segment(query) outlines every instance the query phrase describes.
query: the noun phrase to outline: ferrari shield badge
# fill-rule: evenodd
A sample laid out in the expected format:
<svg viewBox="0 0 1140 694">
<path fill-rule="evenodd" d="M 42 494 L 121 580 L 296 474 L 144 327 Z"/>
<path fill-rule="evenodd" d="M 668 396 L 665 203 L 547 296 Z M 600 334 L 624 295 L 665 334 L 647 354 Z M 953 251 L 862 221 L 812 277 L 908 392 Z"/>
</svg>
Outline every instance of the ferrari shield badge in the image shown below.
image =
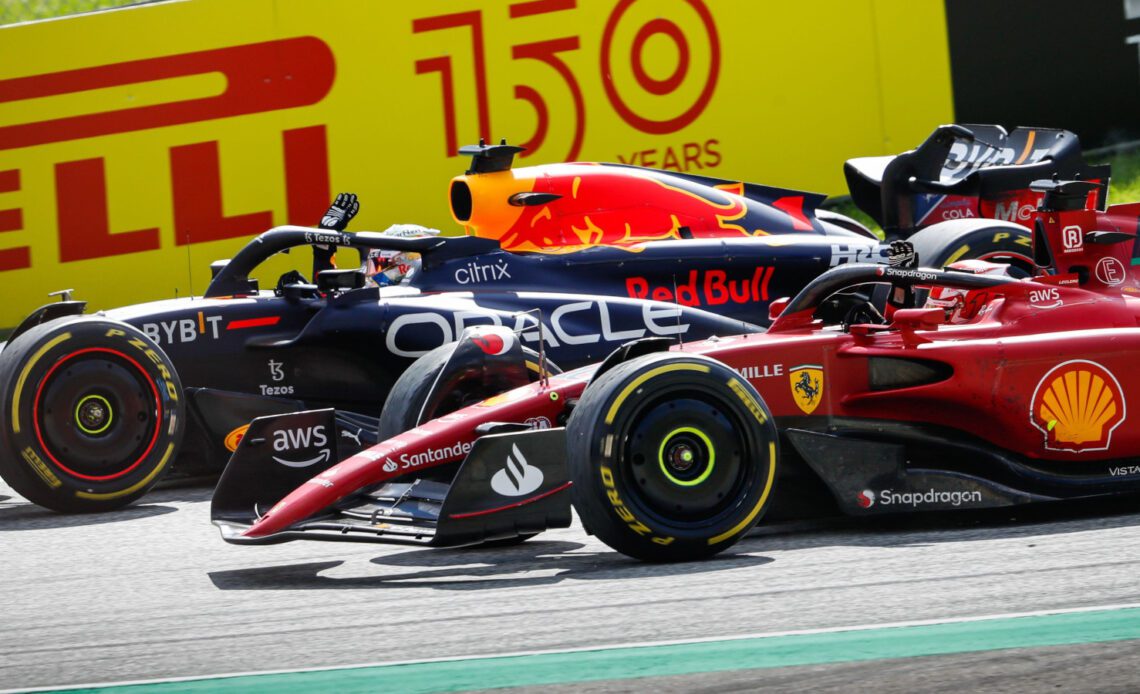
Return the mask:
<svg viewBox="0 0 1140 694">
<path fill-rule="evenodd" d="M 1044 446 L 1047 450 L 1080 452 L 1107 450 L 1113 430 L 1123 422 L 1126 416 L 1124 395 L 1116 377 L 1103 366 L 1092 361 L 1072 360 L 1058 365 L 1045 374 L 1036 387 L 1030 407 L 1031 424 L 1045 435 Z"/>
<path fill-rule="evenodd" d="M 817 407 L 821 399 L 824 381 L 824 374 L 822 365 L 805 364 L 794 367 L 789 371 L 790 382 L 793 398 L 798 407 L 806 414 L 811 414 Z"/>
</svg>

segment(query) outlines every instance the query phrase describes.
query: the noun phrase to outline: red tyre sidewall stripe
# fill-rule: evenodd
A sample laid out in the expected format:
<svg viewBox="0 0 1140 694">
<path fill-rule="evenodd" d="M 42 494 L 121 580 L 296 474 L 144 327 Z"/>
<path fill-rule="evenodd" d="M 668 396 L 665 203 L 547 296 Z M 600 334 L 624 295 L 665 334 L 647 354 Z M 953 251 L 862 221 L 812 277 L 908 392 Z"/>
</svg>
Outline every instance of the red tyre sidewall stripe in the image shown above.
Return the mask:
<svg viewBox="0 0 1140 694">
<path fill-rule="evenodd" d="M 112 480 L 128 475 L 142 463 L 153 449 L 162 428 L 163 411 L 161 399 L 155 381 L 139 362 L 127 355 L 114 349 L 94 347 L 79 350 L 68 355 L 54 364 L 39 382 L 33 403 L 32 418 L 38 443 L 43 451 L 59 469 L 76 478 L 96 482 Z M 41 394 L 44 387 L 52 375 L 61 365 L 78 356 L 93 352 L 108 353 L 121 358 L 133 365 L 144 377 L 151 388 L 157 413 L 153 435 L 146 449 L 138 459 L 124 470 L 110 475 L 100 476 L 85 475 L 74 471 L 64 465 L 55 457 L 43 438 L 38 415 Z"/>
</svg>

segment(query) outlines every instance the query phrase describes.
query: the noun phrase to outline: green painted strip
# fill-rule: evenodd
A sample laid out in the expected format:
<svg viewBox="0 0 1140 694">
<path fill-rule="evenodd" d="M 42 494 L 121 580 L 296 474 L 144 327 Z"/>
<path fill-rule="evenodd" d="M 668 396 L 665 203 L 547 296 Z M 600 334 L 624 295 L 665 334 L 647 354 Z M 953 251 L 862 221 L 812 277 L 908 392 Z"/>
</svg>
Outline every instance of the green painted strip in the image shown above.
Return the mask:
<svg viewBox="0 0 1140 694">
<path fill-rule="evenodd" d="M 897 658 L 1140 639 L 1140 607 L 933 624 L 756 637 L 717 641 L 454 660 L 289 673 L 261 674 L 172 682 L 145 683 L 66 691 L 135 694 L 273 692 L 277 694 L 300 694 L 313 691 L 362 692 L 439 692 L 663 676 Z"/>
</svg>

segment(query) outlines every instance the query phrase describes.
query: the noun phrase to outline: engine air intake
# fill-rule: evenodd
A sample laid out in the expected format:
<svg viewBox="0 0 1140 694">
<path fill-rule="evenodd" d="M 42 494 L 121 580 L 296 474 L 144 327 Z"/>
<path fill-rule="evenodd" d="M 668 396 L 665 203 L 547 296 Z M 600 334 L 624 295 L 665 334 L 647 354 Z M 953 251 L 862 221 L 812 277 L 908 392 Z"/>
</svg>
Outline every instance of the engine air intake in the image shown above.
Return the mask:
<svg viewBox="0 0 1140 694">
<path fill-rule="evenodd" d="M 471 190 L 466 182 L 462 180 L 453 180 L 450 187 L 450 199 L 451 211 L 456 220 L 460 222 L 466 222 L 470 221 L 473 206 Z"/>
</svg>

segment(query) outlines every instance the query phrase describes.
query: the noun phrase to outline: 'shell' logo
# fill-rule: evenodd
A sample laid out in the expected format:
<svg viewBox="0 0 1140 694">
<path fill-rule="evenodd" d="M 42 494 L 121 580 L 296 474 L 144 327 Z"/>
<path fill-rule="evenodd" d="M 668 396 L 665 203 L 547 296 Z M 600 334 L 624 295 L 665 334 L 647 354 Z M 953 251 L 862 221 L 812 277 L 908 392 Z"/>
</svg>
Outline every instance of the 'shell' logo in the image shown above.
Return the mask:
<svg viewBox="0 0 1140 694">
<path fill-rule="evenodd" d="M 1075 360 L 1060 364 L 1049 371 L 1038 384 L 1031 402 L 1031 424 L 1045 435 L 1044 447 L 1049 450 L 1079 452 L 1105 450 L 1109 447 L 1112 432 L 1126 417 L 1125 399 L 1120 385 L 1115 376 L 1101 365 L 1091 361 Z"/>
</svg>

